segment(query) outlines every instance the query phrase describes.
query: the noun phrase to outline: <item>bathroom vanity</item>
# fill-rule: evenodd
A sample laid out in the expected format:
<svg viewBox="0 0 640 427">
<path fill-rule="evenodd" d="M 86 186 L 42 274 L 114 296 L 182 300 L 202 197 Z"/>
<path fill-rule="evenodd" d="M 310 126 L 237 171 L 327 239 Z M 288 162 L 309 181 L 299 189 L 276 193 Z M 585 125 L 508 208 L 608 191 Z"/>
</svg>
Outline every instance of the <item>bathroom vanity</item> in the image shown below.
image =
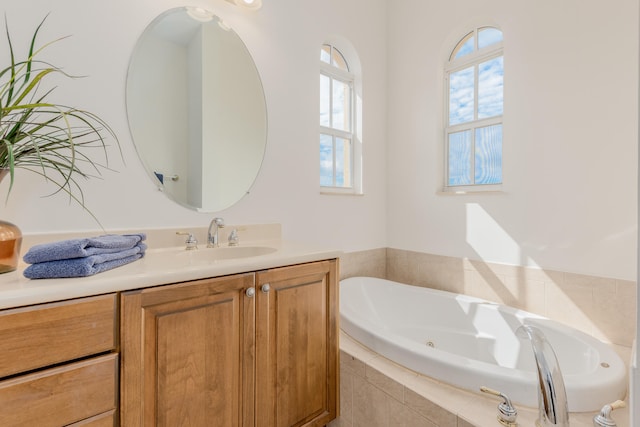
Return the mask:
<svg viewBox="0 0 640 427">
<path fill-rule="evenodd" d="M 337 374 L 336 276 L 337 260 L 330 260 L 126 292 L 121 295 L 122 392 L 121 412 L 124 425 L 176 426 L 184 424 L 198 426 L 212 425 L 206 420 L 216 420 L 215 426 L 323 426 L 336 417 Z"/>
<path fill-rule="evenodd" d="M 18 271 L 0 277 L 0 426 L 177 426 L 324 426 L 338 414 L 338 252 L 273 240 L 260 246 L 274 248 L 268 254 L 235 258 L 224 251 L 224 259 L 215 259 L 222 251 L 210 250 L 186 251 L 182 248 L 151 249 L 141 261 L 90 277 L 78 279 L 51 279 L 28 281 Z M 246 249 L 241 254 L 253 253 Z"/>
</svg>

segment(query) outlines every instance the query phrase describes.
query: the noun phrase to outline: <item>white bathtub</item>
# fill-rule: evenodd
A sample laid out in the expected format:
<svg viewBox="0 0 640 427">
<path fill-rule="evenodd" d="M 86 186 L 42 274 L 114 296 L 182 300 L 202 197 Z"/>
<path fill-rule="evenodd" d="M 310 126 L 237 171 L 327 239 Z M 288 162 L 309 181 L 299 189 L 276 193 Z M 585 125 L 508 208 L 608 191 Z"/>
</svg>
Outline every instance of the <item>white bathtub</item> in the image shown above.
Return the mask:
<svg viewBox="0 0 640 427">
<path fill-rule="evenodd" d="M 515 331 L 523 323 L 535 325 L 542 330 L 555 351 L 564 379 L 570 412 L 599 411 L 603 405 L 625 397 L 627 385 L 626 368 L 619 356 L 607 345 L 589 335 L 534 314 L 467 296 L 425 288 L 410 286 L 386 280 L 366 277 L 343 279 L 340 284 L 340 304 L 341 328 L 349 335 L 374 351 L 408 368 L 438 380 L 477 393 L 482 385 L 505 393 L 514 403 L 537 408 L 537 375 L 530 341 L 516 336 Z"/>
</svg>

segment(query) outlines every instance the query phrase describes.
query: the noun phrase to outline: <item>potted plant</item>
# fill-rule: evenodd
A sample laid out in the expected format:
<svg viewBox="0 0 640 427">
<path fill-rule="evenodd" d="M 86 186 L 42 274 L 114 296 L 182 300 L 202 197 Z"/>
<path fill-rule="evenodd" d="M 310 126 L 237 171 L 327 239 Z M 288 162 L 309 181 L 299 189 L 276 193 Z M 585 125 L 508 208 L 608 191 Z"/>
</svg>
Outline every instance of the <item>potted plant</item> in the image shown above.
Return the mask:
<svg viewBox="0 0 640 427">
<path fill-rule="evenodd" d="M 16 169 L 24 169 L 39 175 L 54 185 L 55 191 L 49 195 L 64 193 L 72 200 L 77 203 L 99 223 L 96 217 L 85 205 L 83 193 L 78 180 L 101 175 L 101 170 L 108 169 L 107 138 L 113 138 L 119 148 L 118 139 L 107 123 L 91 112 L 50 101 L 54 88 L 47 88 L 45 83 L 55 75 L 74 78 L 58 67 L 39 59 L 38 55 L 50 45 L 67 37 L 63 37 L 36 48 L 37 36 L 45 21 L 46 16 L 37 27 L 31 39 L 27 59 L 16 60 L 7 22 L 5 17 L 6 37 L 9 49 L 10 64 L 0 71 L 0 180 L 8 176 L 9 182 L 8 198 L 14 183 Z M 0 225 L 0 273 L 15 270 L 21 242 L 21 232 L 14 226 L 3 221 Z M 100 157 L 100 162 L 91 156 L 96 152 Z"/>
</svg>

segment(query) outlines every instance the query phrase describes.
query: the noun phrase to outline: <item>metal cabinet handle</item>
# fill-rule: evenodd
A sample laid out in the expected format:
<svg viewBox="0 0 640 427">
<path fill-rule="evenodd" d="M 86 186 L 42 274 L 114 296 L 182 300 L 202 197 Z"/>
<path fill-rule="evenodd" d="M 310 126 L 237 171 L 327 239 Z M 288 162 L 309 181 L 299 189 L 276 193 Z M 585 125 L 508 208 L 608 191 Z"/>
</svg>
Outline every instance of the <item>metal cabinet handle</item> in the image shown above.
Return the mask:
<svg viewBox="0 0 640 427">
<path fill-rule="evenodd" d="M 253 287 L 248 287 L 245 292 L 247 297 L 252 298 L 255 296 L 255 288 Z"/>
<path fill-rule="evenodd" d="M 268 284 L 264 284 L 263 286 L 262 284 L 261 291 L 264 293 L 268 293 L 270 290 L 270 285 Z"/>
</svg>

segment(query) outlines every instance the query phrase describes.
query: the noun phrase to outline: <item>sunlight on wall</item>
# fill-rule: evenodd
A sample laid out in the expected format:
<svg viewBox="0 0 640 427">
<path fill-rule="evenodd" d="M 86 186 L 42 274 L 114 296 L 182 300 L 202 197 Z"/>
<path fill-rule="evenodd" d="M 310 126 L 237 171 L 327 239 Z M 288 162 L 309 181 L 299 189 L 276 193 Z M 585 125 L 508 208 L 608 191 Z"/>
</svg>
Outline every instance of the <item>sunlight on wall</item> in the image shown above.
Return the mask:
<svg viewBox="0 0 640 427">
<path fill-rule="evenodd" d="M 510 254 L 510 259 L 506 260 L 508 264 L 539 267 L 532 259 L 523 254 L 519 245 L 478 203 L 466 203 L 466 241 L 479 256 L 481 260 L 489 262 L 499 262 L 499 260 L 504 260 L 504 253 Z"/>
<path fill-rule="evenodd" d="M 480 272 L 483 284 L 492 288 L 492 292 L 504 303 L 513 304 L 504 296 L 508 295 L 521 306 L 534 306 L 537 312 L 601 338 L 608 336 L 597 324 L 597 319 L 589 317 L 594 310 L 594 287 L 591 279 L 586 276 L 573 275 L 569 278 L 565 273 L 541 269 L 535 261 L 524 253 L 522 248 L 484 208 L 476 203 L 467 203 L 466 208 L 466 240 L 482 262 Z M 528 266 L 532 268 L 513 268 L 513 274 L 509 277 L 499 270 L 484 267 L 484 263 L 492 263 L 500 259 L 499 254 L 510 253 L 509 263 L 515 266 Z"/>
</svg>

